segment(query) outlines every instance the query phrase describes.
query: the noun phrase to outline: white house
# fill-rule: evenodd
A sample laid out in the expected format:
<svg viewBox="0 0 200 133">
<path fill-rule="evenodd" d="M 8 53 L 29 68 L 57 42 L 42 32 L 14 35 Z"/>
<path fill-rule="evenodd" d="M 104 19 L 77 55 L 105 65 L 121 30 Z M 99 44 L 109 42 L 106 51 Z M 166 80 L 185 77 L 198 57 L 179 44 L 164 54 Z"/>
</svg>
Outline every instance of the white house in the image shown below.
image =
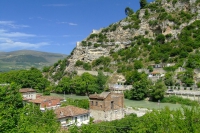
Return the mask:
<svg viewBox="0 0 200 133">
<path fill-rule="evenodd" d="M 36 99 L 36 90 L 35 90 L 31 88 L 23 88 L 18 91 L 22 94 L 23 98 L 24 101 Z"/>
<path fill-rule="evenodd" d="M 83 124 L 87 124 L 89 123 L 90 115 L 89 110 L 88 110 L 81 108 L 73 106 L 69 105 L 71 106 L 61 107 L 54 110 L 54 111 L 58 120 L 59 121 L 60 121 L 62 127 L 66 127 L 72 125 L 72 124 L 76 124 L 77 126 L 81 126 Z"/>
</svg>

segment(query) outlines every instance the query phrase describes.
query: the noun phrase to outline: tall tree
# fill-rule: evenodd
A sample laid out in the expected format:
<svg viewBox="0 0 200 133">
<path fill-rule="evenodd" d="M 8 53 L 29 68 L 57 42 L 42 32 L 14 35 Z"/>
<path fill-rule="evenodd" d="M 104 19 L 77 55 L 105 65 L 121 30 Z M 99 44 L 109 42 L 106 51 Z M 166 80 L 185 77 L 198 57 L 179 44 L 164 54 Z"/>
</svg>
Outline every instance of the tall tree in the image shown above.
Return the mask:
<svg viewBox="0 0 200 133">
<path fill-rule="evenodd" d="M 18 85 L 12 83 L 10 86 L 6 86 L 2 87 L 0 85 L 0 131 L 3 133 L 12 132 L 16 132 L 12 130 L 17 127 L 15 126 L 18 125 L 19 114 L 21 109 L 23 108 L 22 97 L 20 93 L 19 92 L 19 86 L 16 86 Z"/>
<path fill-rule="evenodd" d="M 148 91 L 150 82 L 146 79 L 141 79 L 143 80 L 134 82 L 133 87 L 132 91 L 131 89 L 132 93 L 132 99 L 137 100 L 144 100 L 142 99 L 146 98 Z"/>
<path fill-rule="evenodd" d="M 131 8 L 127 7 L 125 9 L 125 14 L 128 16 L 132 15 L 134 12 Z"/>
<path fill-rule="evenodd" d="M 140 8 L 142 9 L 143 8 L 148 4 L 146 0 L 140 0 Z"/>
<path fill-rule="evenodd" d="M 165 90 L 166 92 L 167 88 L 163 82 L 161 81 L 157 81 L 153 87 L 152 85 L 152 88 L 150 92 L 150 96 L 152 97 L 153 101 L 162 100 L 160 99 L 164 98 Z"/>
</svg>

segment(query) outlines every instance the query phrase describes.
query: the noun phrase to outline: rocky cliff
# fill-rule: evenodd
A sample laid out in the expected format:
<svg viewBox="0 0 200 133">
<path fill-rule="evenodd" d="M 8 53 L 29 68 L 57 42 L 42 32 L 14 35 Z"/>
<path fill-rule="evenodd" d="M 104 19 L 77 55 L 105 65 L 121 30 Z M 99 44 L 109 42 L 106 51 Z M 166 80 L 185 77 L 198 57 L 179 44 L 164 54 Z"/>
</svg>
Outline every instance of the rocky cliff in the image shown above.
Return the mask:
<svg viewBox="0 0 200 133">
<path fill-rule="evenodd" d="M 75 63 L 79 60 L 85 62 L 89 62 L 89 63 L 102 56 L 109 56 L 111 50 L 115 52 L 119 50 L 130 46 L 134 41 L 134 37 L 138 36 L 142 36 L 151 39 L 155 39 L 157 34 L 170 35 L 170 38 L 164 41 L 169 41 L 172 39 L 177 39 L 178 35 L 185 26 L 189 25 L 196 20 L 200 18 L 200 10 L 199 5 L 197 0 L 180 0 L 176 1 L 172 0 L 156 0 L 148 5 L 146 8 L 142 9 L 120 21 L 110 25 L 109 27 L 98 30 L 93 30 L 91 34 L 87 38 L 81 42 L 77 42 L 76 47 L 70 56 L 68 60 L 68 64 L 65 71 L 69 72 L 74 71 L 78 69 L 83 69 L 75 67 Z M 185 15 L 191 14 L 191 17 L 182 18 L 180 12 L 186 13 Z"/>
</svg>

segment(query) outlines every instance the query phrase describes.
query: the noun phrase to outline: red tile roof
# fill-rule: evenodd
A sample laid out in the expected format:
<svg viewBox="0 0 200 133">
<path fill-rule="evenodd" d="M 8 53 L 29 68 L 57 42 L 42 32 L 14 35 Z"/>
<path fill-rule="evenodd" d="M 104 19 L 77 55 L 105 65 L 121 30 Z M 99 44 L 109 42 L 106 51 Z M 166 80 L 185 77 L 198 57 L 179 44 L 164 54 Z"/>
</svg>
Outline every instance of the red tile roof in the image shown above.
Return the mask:
<svg viewBox="0 0 200 133">
<path fill-rule="evenodd" d="M 37 97 L 37 99 L 32 100 L 28 100 L 30 101 L 28 102 L 41 104 L 41 107 L 49 107 L 54 106 L 60 104 L 60 101 L 64 100 L 63 99 L 58 97 L 48 96 L 39 96 L 41 97 Z"/>
<path fill-rule="evenodd" d="M 35 92 L 37 91 L 31 88 L 23 88 L 18 91 L 22 93 L 31 92 Z"/>
<path fill-rule="evenodd" d="M 58 108 L 54 110 L 55 114 L 56 114 L 57 118 L 63 118 L 73 116 L 82 115 L 80 114 L 85 114 L 89 113 L 89 110 L 88 110 L 81 108 L 69 105 L 70 106 L 62 107 Z"/>
<path fill-rule="evenodd" d="M 111 92 L 103 92 L 100 94 L 93 94 L 88 97 L 90 98 L 101 99 L 105 99 L 110 93 Z"/>
</svg>

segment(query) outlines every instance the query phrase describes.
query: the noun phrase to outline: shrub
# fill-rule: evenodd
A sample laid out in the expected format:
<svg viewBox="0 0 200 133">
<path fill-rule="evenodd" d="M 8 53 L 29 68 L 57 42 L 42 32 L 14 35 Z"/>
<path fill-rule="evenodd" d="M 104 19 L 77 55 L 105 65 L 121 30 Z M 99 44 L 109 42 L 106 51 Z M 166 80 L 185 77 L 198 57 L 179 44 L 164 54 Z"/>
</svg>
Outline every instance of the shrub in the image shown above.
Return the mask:
<svg viewBox="0 0 200 133">
<path fill-rule="evenodd" d="M 199 106 L 199 103 L 196 101 L 194 101 L 189 99 L 185 99 L 181 97 L 173 96 L 169 96 L 171 97 L 166 97 L 161 100 L 162 103 L 172 103 L 176 104 L 177 103 L 185 105 L 194 106 Z"/>
</svg>

